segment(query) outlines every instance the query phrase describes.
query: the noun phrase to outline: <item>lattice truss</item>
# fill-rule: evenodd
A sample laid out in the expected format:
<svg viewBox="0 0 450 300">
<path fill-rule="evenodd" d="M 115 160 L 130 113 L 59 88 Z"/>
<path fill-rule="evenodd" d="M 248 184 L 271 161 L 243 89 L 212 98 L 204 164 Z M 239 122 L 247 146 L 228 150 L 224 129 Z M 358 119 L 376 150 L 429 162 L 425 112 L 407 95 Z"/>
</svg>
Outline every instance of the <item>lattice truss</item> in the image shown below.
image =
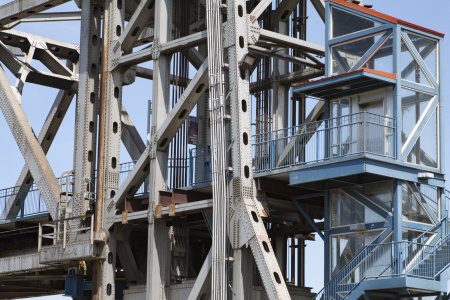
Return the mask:
<svg viewBox="0 0 450 300">
<path fill-rule="evenodd" d="M 65 268 L 72 261 L 92 261 L 93 296 L 103 299 L 113 299 L 117 257 L 129 282 L 146 283 L 147 299 L 168 298 L 166 287 L 174 280 L 170 273 L 184 273 L 170 263 L 169 251 L 173 251 L 173 240 L 181 230 L 168 230 L 167 208 L 160 200 L 160 191 L 174 191 L 187 185 L 188 177 L 179 161 L 186 160 L 189 150 L 187 136 L 187 119 L 196 114 L 199 125 L 198 144 L 210 145 L 213 200 L 202 207 L 192 206 L 194 212 L 212 210 L 212 249 L 206 257 L 188 298 L 195 299 L 205 293 L 210 293 L 214 299 L 225 299 L 231 291 L 238 298 L 247 298 L 248 290 L 242 283 L 252 272 L 247 262 L 254 261 L 269 299 L 290 299 L 289 294 L 262 217 L 267 216 L 257 196 L 252 171 L 252 114 L 256 115 L 257 130 L 261 132 L 286 127 L 287 121 L 278 116 L 269 122 L 271 111 L 281 110 L 290 97 L 289 90 L 291 84 L 323 75 L 324 67 L 319 57 L 324 55 L 323 47 L 304 40 L 306 28 L 290 23 L 293 15 L 304 26 L 306 1 L 299 0 L 225 1 L 141 0 L 75 1 L 81 10 L 74 12 L 44 12 L 68 1 L 64 0 L 16 0 L 0 7 L 0 107 L 26 163 L 16 184 L 21 191 L 8 198 L 3 215 L 6 219 L 14 219 L 21 209 L 19 196 L 28 193 L 34 181 L 38 188 L 56 228 L 64 233 L 62 239 L 58 234 L 51 252 L 46 252 L 41 244 L 40 261 L 35 258 L 27 270 L 45 270 L 45 264 L 59 262 Z M 76 94 L 76 119 L 73 171 L 69 171 L 71 190 L 58 181 L 46 156 L 70 104 Z M 148 235 L 146 281 L 144 272 L 134 257 L 128 239 L 131 231 L 118 223 L 119 215 L 144 183 L 149 199 L 145 222 Z M 122 103 L 123 86 L 133 84 L 136 77 L 149 79 L 152 93 L 152 114 L 149 120 L 149 142 L 144 142 Z M 39 134 L 35 135 L 21 105 L 21 94 L 25 83 L 32 83 L 60 90 Z M 20 22 L 59 21 L 80 20 L 80 46 L 14 30 Z M 120 147 L 122 142 L 135 164 L 123 182 L 119 180 Z M 324 19 L 324 6 L 322 0 L 311 0 L 319 15 Z M 307 119 L 314 121 L 324 108 L 320 102 Z M 40 61 L 49 71 L 41 71 L 32 66 L 33 60 Z M 15 83 L 11 83 L 6 74 L 6 68 L 16 77 Z M 25 271 L 19 267 L 11 267 L 9 273 Z"/>
</svg>

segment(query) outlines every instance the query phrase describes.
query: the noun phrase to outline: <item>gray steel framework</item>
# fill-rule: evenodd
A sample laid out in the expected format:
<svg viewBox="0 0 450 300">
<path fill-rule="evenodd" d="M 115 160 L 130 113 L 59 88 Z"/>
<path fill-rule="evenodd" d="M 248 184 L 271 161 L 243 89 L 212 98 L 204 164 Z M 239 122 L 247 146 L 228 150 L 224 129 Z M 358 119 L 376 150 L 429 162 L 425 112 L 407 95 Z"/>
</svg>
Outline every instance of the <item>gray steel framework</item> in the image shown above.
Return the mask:
<svg viewBox="0 0 450 300">
<path fill-rule="evenodd" d="M 329 74 L 328 46 L 340 43 L 342 38 L 329 39 L 325 47 L 306 41 L 307 13 L 316 13 L 326 22 L 325 1 L 321 0 L 139 0 L 75 0 L 76 8 L 72 11 L 58 11 L 58 7 L 69 0 L 14 0 L 0 7 L 0 108 L 25 161 L 14 192 L 6 195 L 0 219 L 0 281 L 7 283 L 0 288 L 0 298 L 60 293 L 64 288 L 77 299 L 130 299 L 134 297 L 150 299 L 309 299 L 314 296 L 305 285 L 305 240 L 313 240 L 315 232 L 324 241 L 352 227 L 331 230 L 327 215 L 329 211 L 329 193 L 289 185 L 293 182 L 315 183 L 315 175 L 324 180 L 330 176 L 325 164 L 305 170 L 281 168 L 301 165 L 290 154 L 302 138 L 311 141 L 312 134 L 291 129 L 314 123 L 316 133 L 323 124 L 332 124 L 327 103 L 319 100 L 308 110 L 306 97 L 293 92 L 291 85 Z M 73 167 L 58 179 L 46 156 L 72 101 L 75 105 L 75 127 Z M 22 93 L 28 82 L 59 90 L 39 135 L 35 135 L 21 104 Z M 125 86 L 133 88 L 137 78 L 146 80 L 151 99 L 151 113 L 147 117 L 147 128 L 138 128 L 122 101 Z M 79 21 L 80 31 L 79 46 L 20 31 L 22 23 Z M 435 96 L 425 108 L 422 118 L 401 148 L 395 148 L 394 158 L 405 160 L 440 102 Z M 401 216 L 386 211 L 355 189 L 345 188 L 344 192 L 382 216 L 385 221 L 368 224 L 374 229 L 390 228 Z M 400 205 L 402 181 L 415 194 L 422 196 L 416 173 L 403 166 L 401 179 L 395 180 L 395 205 Z M 24 217 L 25 202 L 34 183 L 37 187 L 48 212 Z M 433 85 L 424 89 L 437 94 L 438 83 L 405 32 L 398 33 Z M 388 25 L 364 32 L 386 32 L 349 71 L 357 70 L 394 34 Z M 121 144 L 132 159 L 132 169 L 121 172 Z M 377 175 L 384 177 L 391 161 L 380 159 L 376 166 Z M 354 161 L 342 159 L 343 170 L 350 173 L 360 157 L 355 156 Z M 275 136 L 277 132 L 290 138 L 286 146 Z M 442 190 L 441 177 L 428 180 Z M 373 244 L 387 237 L 391 231 L 385 230 Z M 397 83 L 412 87 L 418 85 L 397 79 Z M 350 275 L 340 272 L 339 282 L 344 282 Z M 272 151 L 281 153 L 278 158 L 264 156 Z M 251 139 L 269 137 L 271 143 Z M 6 69 L 17 80 L 12 85 Z M 432 249 L 447 247 L 446 240 Z M 148 103 L 133 103 L 146 110 Z M 431 225 L 424 230 L 444 230 Z M 309 1 L 314 10 L 306 13 Z M 23 247 L 14 249 L 13 240 Z M 395 231 L 396 243 L 402 233 Z M 16 286 L 24 288 L 22 293 L 17 293 Z M 365 259 L 360 253 L 358 265 Z M 436 215 L 432 222 L 441 224 Z M 426 212 L 434 209 L 424 204 Z M 28 278 L 29 287 L 22 285 Z"/>
</svg>

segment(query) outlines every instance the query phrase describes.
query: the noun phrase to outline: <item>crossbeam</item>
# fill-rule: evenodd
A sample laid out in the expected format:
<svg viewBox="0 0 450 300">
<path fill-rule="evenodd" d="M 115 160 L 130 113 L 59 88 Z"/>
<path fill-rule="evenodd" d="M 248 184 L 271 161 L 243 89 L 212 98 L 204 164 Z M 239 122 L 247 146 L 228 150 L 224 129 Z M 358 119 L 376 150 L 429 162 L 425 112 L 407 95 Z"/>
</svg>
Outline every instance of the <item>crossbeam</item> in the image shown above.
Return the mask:
<svg viewBox="0 0 450 300">
<path fill-rule="evenodd" d="M 23 19 L 32 14 L 40 12 L 46 10 L 64 3 L 70 0 L 15 0 L 17 1 L 12 1 L 4 5 L 0 6 L 0 26 L 3 26 L 19 19 Z"/>
<path fill-rule="evenodd" d="M 206 60 L 199 69 L 194 77 L 176 103 L 175 107 L 169 112 L 166 119 L 158 131 L 157 146 L 159 150 L 163 150 L 167 148 L 171 139 L 173 138 L 181 125 L 189 115 L 191 111 L 196 104 L 198 100 L 206 89 L 208 77 L 208 63 Z"/>
</svg>

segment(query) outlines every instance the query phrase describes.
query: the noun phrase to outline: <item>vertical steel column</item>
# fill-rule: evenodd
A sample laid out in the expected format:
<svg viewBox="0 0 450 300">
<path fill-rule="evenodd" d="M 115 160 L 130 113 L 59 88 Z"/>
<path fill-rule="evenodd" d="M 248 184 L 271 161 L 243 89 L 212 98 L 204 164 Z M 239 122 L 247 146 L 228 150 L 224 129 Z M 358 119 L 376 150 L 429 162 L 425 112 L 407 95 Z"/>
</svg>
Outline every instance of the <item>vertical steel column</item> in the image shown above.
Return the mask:
<svg viewBox="0 0 450 300">
<path fill-rule="evenodd" d="M 245 0 L 227 0 L 228 33 L 229 45 L 228 51 L 229 65 L 229 77 L 231 118 L 233 175 L 231 188 L 232 192 L 231 206 L 230 210 L 231 224 L 230 236 L 235 254 L 235 258 L 240 256 L 239 252 L 242 247 L 249 244 L 269 299 L 290 299 L 289 295 L 283 276 L 276 259 L 256 202 L 256 189 L 254 185 L 252 166 L 252 150 L 250 138 L 251 134 L 251 107 L 249 99 L 249 71 L 241 68 L 240 63 L 248 51 L 248 20 Z M 235 260 L 233 264 L 234 274 L 240 269 L 245 262 Z M 233 278 L 233 286 L 238 286 L 236 278 Z"/>
<path fill-rule="evenodd" d="M 102 255 L 107 259 L 93 262 L 93 299 L 114 299 L 115 295 L 114 281 L 115 267 L 115 243 L 114 234 L 109 234 L 108 230 L 114 221 L 115 206 L 112 200 L 119 186 L 119 173 L 121 129 L 120 113 L 122 92 L 122 77 L 120 71 L 111 71 L 113 59 L 120 48 L 119 39 L 122 33 L 124 6 L 123 0 L 110 0 L 105 2 L 103 21 L 103 42 L 102 61 L 101 94 L 99 109 L 98 165 L 97 170 L 97 199 L 95 213 L 95 232 L 104 237 L 105 243 L 102 250 Z"/>
<path fill-rule="evenodd" d="M 100 51 L 100 18 L 101 10 L 94 0 L 83 0 L 81 14 L 80 51 L 79 74 L 80 74 L 77 100 L 76 105 L 74 159 L 75 181 L 73 195 L 73 199 L 72 216 L 79 216 L 84 215 L 89 208 L 85 200 L 86 192 L 95 192 L 95 176 L 97 125 L 97 112 L 99 85 Z"/>
<path fill-rule="evenodd" d="M 153 67 L 153 87 L 152 91 L 153 105 L 151 123 L 151 141 L 149 176 L 148 244 L 147 255 L 147 270 L 146 295 L 147 299 L 167 299 L 166 287 L 170 284 L 170 244 L 168 230 L 164 221 L 154 219 L 155 209 L 159 202 L 159 190 L 166 190 L 166 186 L 165 181 L 167 168 L 168 152 L 157 151 L 157 131 L 166 119 L 170 101 L 170 83 L 169 79 L 170 73 L 170 56 L 160 54 L 158 49 L 160 44 L 169 41 L 171 38 L 172 17 L 171 19 L 172 5 L 172 0 L 156 0 L 155 5 L 155 17 Z M 171 142 L 166 140 L 161 142 L 165 144 Z"/>
</svg>

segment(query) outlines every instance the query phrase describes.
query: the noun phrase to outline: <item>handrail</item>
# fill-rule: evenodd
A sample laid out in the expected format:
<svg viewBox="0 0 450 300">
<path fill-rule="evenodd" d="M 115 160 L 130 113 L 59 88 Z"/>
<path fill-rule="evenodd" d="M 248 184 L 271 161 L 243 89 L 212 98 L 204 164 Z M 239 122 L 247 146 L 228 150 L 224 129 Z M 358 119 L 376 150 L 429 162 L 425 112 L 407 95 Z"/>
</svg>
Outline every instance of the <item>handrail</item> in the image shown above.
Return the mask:
<svg viewBox="0 0 450 300">
<path fill-rule="evenodd" d="M 395 264 L 398 264 L 400 258 L 404 259 L 404 264 L 399 271 L 393 271 L 392 274 L 385 275 L 395 277 L 404 276 L 416 276 L 434 279 L 446 269 L 450 266 L 450 262 L 437 270 L 436 253 L 442 246 L 447 244 L 450 240 L 450 234 L 442 238 L 434 245 L 429 245 L 422 243 L 417 243 L 417 238 L 411 241 L 403 241 L 368 245 L 363 248 L 317 293 L 313 299 L 319 299 L 326 295 L 328 299 L 338 293 L 345 293 L 344 298 L 354 290 L 364 281 L 368 279 L 377 279 L 384 276 L 387 270 L 394 270 Z M 363 274 L 363 277 L 356 282 L 352 283 L 347 283 L 347 278 L 352 275 L 353 270 L 354 270 L 371 260 L 373 260 L 372 256 L 376 255 L 375 260 L 381 258 L 385 250 L 379 246 L 396 247 L 400 247 L 398 256 L 393 259 L 385 268 L 375 275 Z M 414 273 L 416 269 L 420 271 L 420 267 L 431 255 L 433 261 L 432 265 L 421 274 Z M 351 287 L 348 291 L 342 289 L 339 285 Z M 363 269 L 366 271 L 375 266 L 369 265 Z M 416 261 L 419 254 L 421 258 Z M 444 219 L 439 222 L 440 225 Z"/>
<path fill-rule="evenodd" d="M 34 215 L 47 212 L 46 206 L 42 206 L 40 201 L 41 197 L 40 193 L 35 183 L 33 183 L 27 193 L 19 194 L 21 187 L 19 186 L 12 187 L 0 189 L 0 220 L 8 220 L 3 218 L 4 212 L 8 198 L 13 197 L 17 195 L 22 199 L 21 208 L 22 211 L 30 208 L 25 202 L 26 199 L 32 202 L 32 212 L 26 212 L 22 217 Z M 72 171 L 64 172 L 62 176 L 57 178 L 57 181 L 61 184 L 67 186 L 69 189 L 70 182 L 70 178 L 73 178 L 73 174 L 66 175 Z M 131 171 L 131 166 L 136 162 L 132 161 L 119 164 L 120 172 L 122 174 Z M 37 209 L 34 207 L 39 200 Z M 66 190 L 67 193 L 72 191 Z M 4 217 L 6 218 L 6 214 Z"/>
<path fill-rule="evenodd" d="M 443 222 L 446 218 L 443 218 L 437 223 L 433 226 L 429 228 L 429 229 L 425 231 L 417 237 L 410 242 L 416 242 L 424 236 L 429 233 L 433 231 L 434 231 L 441 226 Z"/>
<path fill-rule="evenodd" d="M 264 172 L 299 165 L 309 164 L 362 153 L 386 157 L 395 158 L 394 148 L 395 144 L 395 119 L 381 115 L 365 112 L 361 112 L 352 114 L 303 124 L 287 128 L 258 133 L 252 136 L 252 143 L 254 158 L 254 172 Z"/>
<path fill-rule="evenodd" d="M 366 252 L 371 244 L 367 246 L 363 247 L 354 257 L 331 278 L 328 282 L 316 295 L 313 299 L 318 299 L 317 297 L 322 293 L 324 293 L 327 288 L 333 283 L 337 280 L 338 276 L 342 276 L 342 273 L 348 273 L 359 265 L 359 263 L 347 271 L 347 270 L 352 263 L 358 258 L 362 256 L 363 258 L 367 256 Z"/>
</svg>

